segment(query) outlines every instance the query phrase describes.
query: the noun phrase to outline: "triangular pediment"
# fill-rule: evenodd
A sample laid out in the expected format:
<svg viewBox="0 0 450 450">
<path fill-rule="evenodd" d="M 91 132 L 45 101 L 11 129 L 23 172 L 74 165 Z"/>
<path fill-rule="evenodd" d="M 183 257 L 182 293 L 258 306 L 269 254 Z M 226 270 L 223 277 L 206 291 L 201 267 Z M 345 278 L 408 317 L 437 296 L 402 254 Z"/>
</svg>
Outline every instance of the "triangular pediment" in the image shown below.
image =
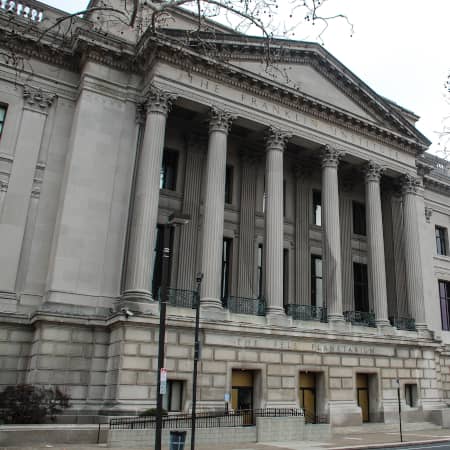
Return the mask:
<svg viewBox="0 0 450 450">
<path fill-rule="evenodd" d="M 346 93 L 341 90 L 328 79 L 313 67 L 307 64 L 278 63 L 271 66 L 257 61 L 236 61 L 231 63 L 250 72 L 285 85 L 322 102 L 338 110 L 342 110 L 367 121 L 378 122 L 376 114 L 371 114 L 370 110 L 361 106 Z"/>
</svg>

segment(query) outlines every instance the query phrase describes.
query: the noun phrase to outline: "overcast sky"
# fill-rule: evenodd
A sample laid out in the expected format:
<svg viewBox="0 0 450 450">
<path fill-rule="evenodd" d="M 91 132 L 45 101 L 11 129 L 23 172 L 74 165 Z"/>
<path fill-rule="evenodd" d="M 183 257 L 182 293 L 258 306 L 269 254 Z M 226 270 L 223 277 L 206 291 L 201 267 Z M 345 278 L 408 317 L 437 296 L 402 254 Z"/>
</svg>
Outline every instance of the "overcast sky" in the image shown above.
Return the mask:
<svg viewBox="0 0 450 450">
<path fill-rule="evenodd" d="M 450 67 L 450 0 L 334 0 L 334 6 L 347 15 L 354 26 L 355 32 L 351 38 L 348 27 L 334 21 L 324 36 L 325 48 L 329 51 L 360 78 L 378 93 L 411 110 L 422 118 L 416 126 L 433 142 L 433 149 L 438 150 L 436 131 L 442 130 L 442 118 L 450 114 L 450 107 L 445 103 L 443 87 Z M 43 0 L 48 4 L 69 12 L 76 12 L 87 6 L 88 0 Z M 313 39 L 312 35 L 302 36 L 300 31 L 295 37 Z"/>
</svg>

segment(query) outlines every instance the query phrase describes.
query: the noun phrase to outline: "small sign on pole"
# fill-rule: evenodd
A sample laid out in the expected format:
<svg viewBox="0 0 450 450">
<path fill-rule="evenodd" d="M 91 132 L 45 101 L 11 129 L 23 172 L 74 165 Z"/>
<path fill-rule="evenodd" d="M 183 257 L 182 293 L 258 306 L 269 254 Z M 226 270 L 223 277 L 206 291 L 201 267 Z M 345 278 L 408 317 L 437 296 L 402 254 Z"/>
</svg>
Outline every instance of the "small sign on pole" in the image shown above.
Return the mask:
<svg viewBox="0 0 450 450">
<path fill-rule="evenodd" d="M 165 395 L 167 390 L 167 369 L 165 368 L 161 368 L 160 371 L 160 395 Z"/>
</svg>

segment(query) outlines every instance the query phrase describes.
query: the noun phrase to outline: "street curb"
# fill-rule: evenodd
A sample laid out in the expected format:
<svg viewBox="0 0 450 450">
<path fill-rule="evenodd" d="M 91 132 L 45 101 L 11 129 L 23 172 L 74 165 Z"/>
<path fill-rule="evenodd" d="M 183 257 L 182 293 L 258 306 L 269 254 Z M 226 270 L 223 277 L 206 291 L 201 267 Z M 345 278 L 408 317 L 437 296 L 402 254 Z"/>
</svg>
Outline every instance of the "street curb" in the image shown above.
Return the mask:
<svg viewBox="0 0 450 450">
<path fill-rule="evenodd" d="M 411 447 L 409 446 L 428 444 L 446 442 L 450 442 L 449 437 L 444 439 L 439 439 L 416 441 L 400 442 L 386 443 L 351 446 L 330 447 L 326 450 L 362 450 L 375 449 L 395 447 Z"/>
</svg>

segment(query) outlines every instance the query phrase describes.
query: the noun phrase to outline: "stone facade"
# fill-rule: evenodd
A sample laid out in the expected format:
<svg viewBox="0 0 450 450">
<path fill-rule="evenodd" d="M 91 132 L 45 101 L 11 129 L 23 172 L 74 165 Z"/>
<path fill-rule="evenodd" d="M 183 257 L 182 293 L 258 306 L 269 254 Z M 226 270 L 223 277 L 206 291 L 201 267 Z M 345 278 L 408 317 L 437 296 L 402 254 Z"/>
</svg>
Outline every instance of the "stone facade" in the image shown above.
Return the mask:
<svg viewBox="0 0 450 450">
<path fill-rule="evenodd" d="M 160 260 L 154 249 L 172 212 L 190 214 L 190 223 L 172 229 L 170 275 L 172 301 L 167 308 L 166 363 L 170 382 L 181 382 L 180 409 L 188 412 L 191 405 L 195 311 L 190 308 L 198 272 L 202 272 L 198 409 L 221 409 L 239 387 L 236 380 L 242 372 L 251 373 L 251 407 L 304 407 L 302 376 L 314 374 L 314 413 L 338 425 L 360 424 L 362 420 L 391 422 L 397 419 L 397 379 L 407 420 L 432 420 L 450 398 L 449 325 L 445 311 L 450 299 L 450 261 L 448 245 L 450 178 L 446 162 L 424 153 L 429 143 L 414 127 L 417 116 L 374 93 L 321 47 L 296 41 L 279 65 L 290 73 L 281 85 L 260 63 L 261 44 L 249 37 L 253 50 L 229 30 L 217 25 L 217 31 L 233 51 L 226 63 L 186 48 L 183 59 L 172 40 L 147 34 L 132 36 L 113 26 L 104 36 L 91 29 L 78 30 L 75 47 L 57 46 L 59 34 L 39 41 L 24 32 L 23 54 L 34 71 L 29 76 L 3 60 L 0 64 L 0 105 L 6 112 L 0 144 L 0 386 L 23 382 L 59 386 L 71 395 L 74 413 L 133 413 L 155 405 L 156 398 L 159 309 L 157 294 Z M 193 18 L 183 11 L 174 11 L 175 23 L 189 26 Z M 39 4 L 46 18 L 53 21 L 64 13 Z M 0 30 L 7 30 L 11 20 L 0 12 Z M 447 285 L 449 299 L 441 293 Z M 367 405 L 359 394 L 367 393 Z"/>
</svg>

